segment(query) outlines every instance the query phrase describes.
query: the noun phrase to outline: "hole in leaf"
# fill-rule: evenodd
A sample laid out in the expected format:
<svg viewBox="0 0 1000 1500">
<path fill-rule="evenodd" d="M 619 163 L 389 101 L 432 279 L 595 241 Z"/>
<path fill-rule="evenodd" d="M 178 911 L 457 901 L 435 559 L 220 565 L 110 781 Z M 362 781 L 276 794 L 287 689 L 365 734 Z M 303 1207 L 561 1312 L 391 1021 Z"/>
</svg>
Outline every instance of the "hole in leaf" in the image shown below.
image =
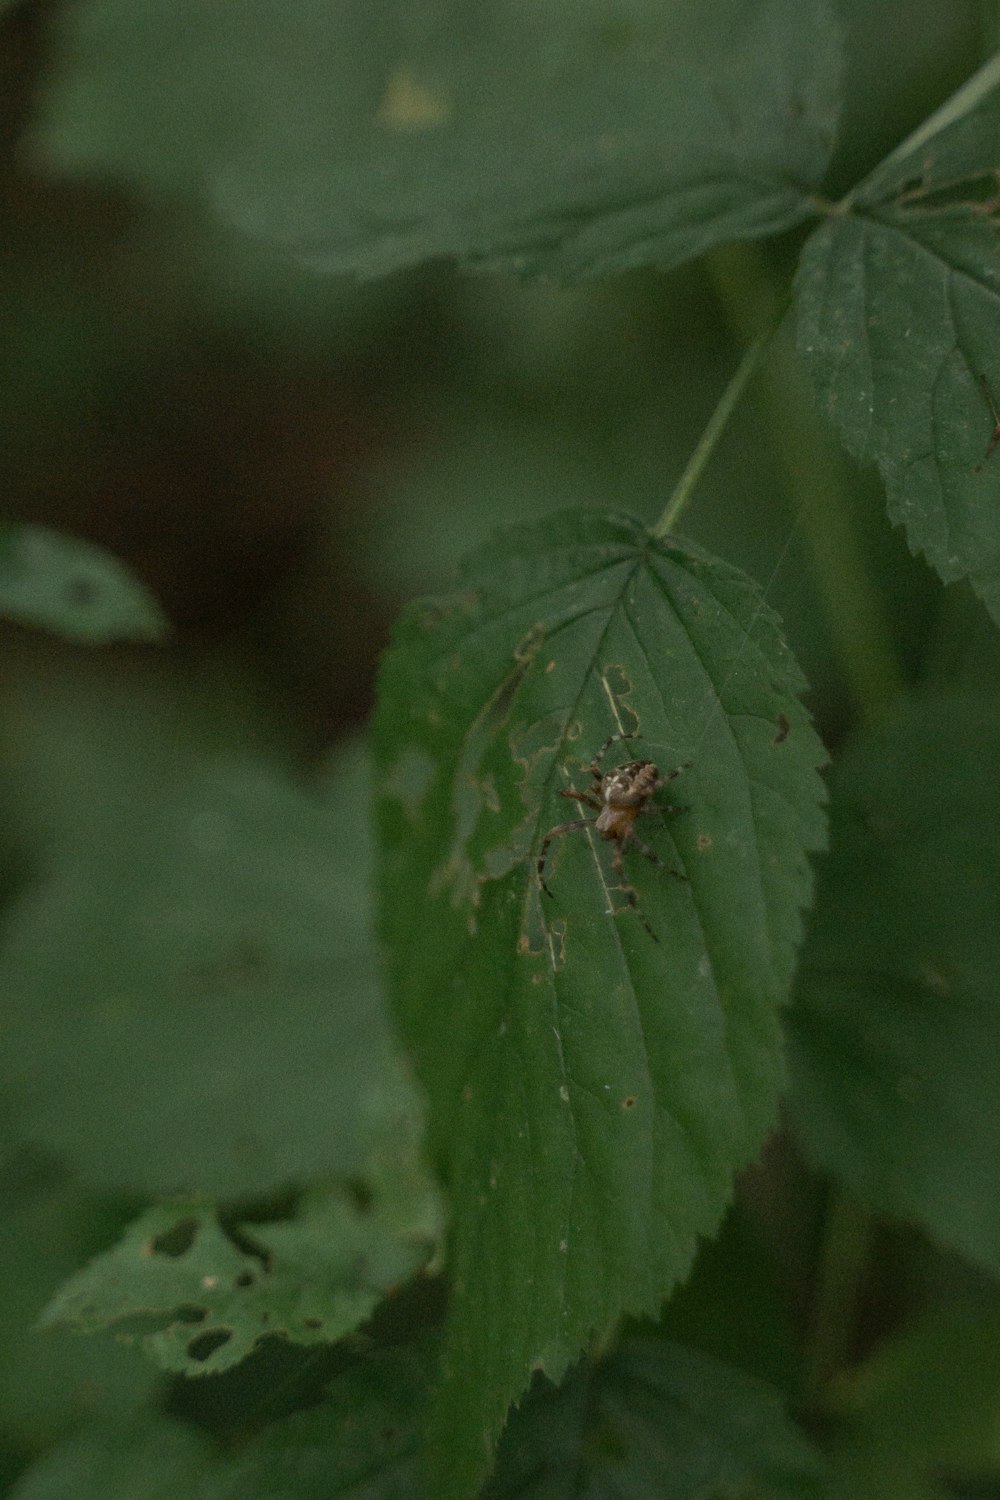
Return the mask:
<svg viewBox="0 0 1000 1500">
<path fill-rule="evenodd" d="M 222 1329 L 211 1329 L 201 1333 L 189 1341 L 187 1348 L 187 1353 L 190 1358 L 199 1362 L 203 1362 L 210 1358 L 215 1352 L 229 1342 L 232 1336 L 230 1331 Z"/>
<path fill-rule="evenodd" d="M 168 1230 L 150 1241 L 147 1248 L 149 1254 L 160 1254 L 175 1258 L 185 1254 L 191 1247 L 196 1237 L 199 1227 L 199 1220 L 190 1217 L 179 1220 Z"/>
<path fill-rule="evenodd" d="M 234 1285 L 240 1288 L 245 1288 L 251 1286 L 255 1283 L 255 1278 L 250 1271 L 245 1271 L 238 1274 L 234 1279 Z"/>
</svg>

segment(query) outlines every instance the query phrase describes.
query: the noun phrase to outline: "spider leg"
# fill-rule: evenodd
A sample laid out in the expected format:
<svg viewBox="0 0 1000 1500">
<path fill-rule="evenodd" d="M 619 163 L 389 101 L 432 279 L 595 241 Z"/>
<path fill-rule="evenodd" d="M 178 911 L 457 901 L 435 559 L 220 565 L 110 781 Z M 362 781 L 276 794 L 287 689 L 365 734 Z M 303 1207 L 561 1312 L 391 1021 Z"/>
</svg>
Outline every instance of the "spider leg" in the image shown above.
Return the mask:
<svg viewBox="0 0 1000 1500">
<path fill-rule="evenodd" d="M 687 804 L 659 804 L 651 801 L 637 810 L 641 813 L 679 814 L 690 810 Z M 691 766 L 692 762 L 687 762 L 666 773 L 659 776 L 651 791 L 651 796 L 661 788 L 675 779 Z"/>
<path fill-rule="evenodd" d="M 600 811 L 604 803 L 590 790 L 582 792 L 571 788 L 564 788 L 559 790 L 558 794 L 596 809 Z"/>
<path fill-rule="evenodd" d="M 678 766 L 671 771 L 660 775 L 652 789 L 653 793 L 654 792 L 678 777 L 685 771 L 691 767 L 692 762 L 688 762 Z"/>
<path fill-rule="evenodd" d="M 605 741 L 596 753 L 587 769 L 597 784 L 600 784 L 601 777 L 600 768 L 603 758 L 612 744 L 636 737 L 630 733 L 613 733 Z"/>
<path fill-rule="evenodd" d="M 613 867 L 621 889 L 629 906 L 635 911 L 650 937 L 655 941 L 659 942 L 658 938 L 641 908 L 636 890 L 625 878 L 623 863 L 623 851 L 630 835 L 635 840 L 634 833 L 614 842 Z"/>
<path fill-rule="evenodd" d="M 555 826 L 545 835 L 540 850 L 536 868 L 538 881 L 542 890 L 551 897 L 552 893 L 544 878 L 544 871 L 548 850 L 551 844 L 555 839 L 571 832 L 581 830 L 587 827 L 592 823 L 593 819 L 577 819 Z"/>
<path fill-rule="evenodd" d="M 627 838 L 637 849 L 640 853 L 656 866 L 680 880 L 687 881 L 688 877 L 683 873 L 665 864 L 650 846 L 649 846 L 635 833 L 634 829 L 630 829 Z"/>
</svg>

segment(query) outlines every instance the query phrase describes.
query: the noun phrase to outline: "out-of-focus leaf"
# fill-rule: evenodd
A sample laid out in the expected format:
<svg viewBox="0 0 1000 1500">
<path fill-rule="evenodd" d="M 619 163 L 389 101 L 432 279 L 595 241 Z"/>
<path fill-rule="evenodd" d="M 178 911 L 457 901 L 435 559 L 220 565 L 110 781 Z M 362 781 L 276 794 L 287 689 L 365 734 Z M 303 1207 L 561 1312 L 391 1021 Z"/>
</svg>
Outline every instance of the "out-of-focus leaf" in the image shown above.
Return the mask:
<svg viewBox="0 0 1000 1500">
<path fill-rule="evenodd" d="M 827 1493 L 822 1460 L 790 1420 L 778 1394 L 763 1383 L 711 1357 L 662 1340 L 634 1336 L 597 1369 L 580 1369 L 557 1391 L 541 1380 L 511 1422 L 500 1445 L 497 1474 L 485 1490 L 485 1500 L 590 1500 L 612 1494 L 624 1500 L 703 1500 L 707 1497 L 752 1495 L 763 1500 L 818 1500 Z"/>
<path fill-rule="evenodd" d="M 914 1324 L 879 1346 L 871 1357 L 832 1391 L 831 1399 L 838 1418 L 851 1424 L 856 1441 L 862 1434 L 865 1445 L 889 1451 L 915 1465 L 1000 1471 L 1000 1431 L 995 1417 L 1000 1399 L 1000 1308 L 995 1297 L 987 1302 L 960 1299 L 931 1309 Z"/>
<path fill-rule="evenodd" d="M 820 747 L 794 694 L 800 679 L 770 611 L 748 579 L 689 546 L 656 540 L 631 520 L 573 514 L 502 534 L 469 561 L 454 595 L 416 602 L 404 615 L 382 675 L 376 737 L 382 853 L 381 898 L 392 991 L 408 1044 L 431 1100 L 434 1146 L 455 1196 L 455 1296 L 431 1445 L 444 1494 L 464 1495 L 488 1465 L 489 1440 L 537 1367 L 557 1380 L 591 1333 L 628 1311 L 653 1311 L 690 1264 L 697 1238 L 718 1224 L 736 1167 L 753 1155 L 773 1118 L 782 1072 L 776 1011 L 788 985 L 809 879 L 806 851 L 822 841 Z M 642 755 L 666 770 L 691 762 L 670 790 L 687 809 L 639 820 L 666 871 L 627 854 L 624 875 L 637 889 L 637 910 L 589 830 L 553 842 L 546 875 L 553 897 L 541 897 L 534 867 L 546 829 L 590 810 L 561 799 L 559 791 L 589 784 L 584 768 L 605 738 L 620 727 L 635 737 L 607 754 L 606 767 Z"/>
<path fill-rule="evenodd" d="M 284 775 L 290 762 L 289 735 L 246 660 L 227 650 L 196 655 L 185 652 L 116 651 L 111 662 L 103 651 L 66 650 L 63 643 L 41 633 L 18 631 L 5 633 L 0 681 L 0 825 L 36 867 L 56 870 L 79 857 L 102 866 L 124 842 L 149 826 L 152 808 L 174 806 L 204 781 L 206 772 L 253 762 Z M 366 855 L 365 836 L 346 824 L 346 847 Z M 343 810 L 348 818 L 365 805 L 363 789 L 360 804 L 350 799 Z"/>
<path fill-rule="evenodd" d="M 778 1259 L 764 1241 L 760 1228 L 737 1201 L 716 1237 L 701 1246 L 690 1277 L 676 1290 L 665 1307 L 658 1326 L 673 1342 L 690 1346 L 756 1376 L 794 1400 L 802 1390 L 802 1339 L 794 1324 Z"/>
<path fill-rule="evenodd" d="M 991 408 L 1000 389 L 1000 228 L 996 141 L 1000 132 L 1000 59 L 994 59 L 902 150 L 891 155 L 807 243 L 797 279 L 800 345 L 808 361 L 821 405 L 841 431 L 852 453 L 862 461 L 877 462 L 886 483 L 890 518 L 904 525 L 912 550 L 924 553 L 946 582 L 968 576 L 996 618 L 1000 618 L 1000 448 L 992 452 L 1000 415 Z"/>
<path fill-rule="evenodd" d="M 163 1418 L 153 1416 L 118 1428 L 99 1428 L 61 1445 L 31 1466 L 15 1487 L 11 1500 L 97 1500 L 179 1500 L 206 1500 L 227 1494 L 221 1486 L 213 1487 L 214 1453 L 210 1440 L 203 1433 Z"/>
<path fill-rule="evenodd" d="M 763 1500 L 819 1500 L 826 1495 L 823 1463 L 788 1417 L 779 1398 L 769 1387 L 722 1363 L 661 1340 L 633 1338 L 598 1368 L 576 1371 L 561 1391 L 539 1382 L 513 1420 L 502 1444 L 498 1472 L 484 1493 L 491 1500 L 517 1496 L 572 1500 L 614 1493 L 626 1500 L 696 1500 L 718 1495 L 752 1495 Z M 413 1351 L 401 1348 L 358 1363 L 333 1381 L 321 1402 L 227 1451 L 215 1448 L 203 1435 L 159 1418 L 71 1441 L 34 1466 L 15 1491 L 14 1500 L 102 1500 L 127 1494 L 144 1500 L 258 1500 L 337 1500 L 420 1500 L 426 1493 L 417 1456 L 421 1413 L 427 1385 L 427 1361 Z"/>
<path fill-rule="evenodd" d="M 160 641 L 169 633 L 169 623 L 147 589 L 123 564 L 97 545 L 38 526 L 16 526 L 0 530 L 0 615 L 18 623 L 45 628 L 74 641 L 97 645 L 119 640 Z"/>
<path fill-rule="evenodd" d="M 123 1216 L 86 1197 L 57 1170 L 27 1153 L 11 1152 L 0 1164 L 0 1321 L 0 1445 L 30 1452 L 97 1418 L 124 1420 L 147 1395 L 156 1373 L 134 1353 L 105 1338 L 84 1341 L 66 1332 L 41 1334 L 35 1325 L 40 1311 L 64 1278 L 121 1226 Z"/>
<path fill-rule="evenodd" d="M 399 0 L 374 7 L 362 0 L 331 6 L 323 0 L 253 0 L 238 11 L 196 0 L 86 0 L 65 16 L 61 67 L 51 90 L 42 134 L 45 150 L 65 167 L 118 172 L 166 187 L 205 191 L 235 223 L 329 269 L 373 275 L 441 256 L 569 276 L 678 262 L 727 239 L 776 233 L 806 216 L 832 146 L 840 40 L 825 0 L 550 0 L 543 6 L 472 0 Z"/>
<path fill-rule="evenodd" d="M 828 1404 L 837 1421 L 837 1437 L 831 1456 L 842 1500 L 945 1500 L 968 1491 L 941 1483 L 942 1474 L 965 1475 L 974 1480 L 970 1495 L 994 1495 L 1000 1463 L 1000 1444 L 996 1416 L 1000 1394 L 1000 1310 L 994 1297 L 969 1300 L 959 1298 L 928 1310 L 915 1322 L 877 1347 L 874 1353 L 828 1392 Z"/>
<path fill-rule="evenodd" d="M 360 1362 L 333 1381 L 321 1403 L 268 1429 L 238 1447 L 222 1450 L 196 1430 L 153 1416 L 131 1426 L 100 1430 L 63 1445 L 33 1466 L 18 1485 L 12 1500 L 141 1500 L 299 1500 L 420 1500 L 423 1490 L 417 1453 L 420 1410 L 427 1382 L 425 1360 L 404 1348 Z"/>
<path fill-rule="evenodd" d="M 332 782 L 330 808 L 267 772 L 229 765 L 168 788 L 162 806 L 103 827 L 23 894 L 8 919 L 0 961 L 1 1049 L 8 1078 L 8 1100 L 20 1134 L 67 1159 L 93 1184 L 155 1193 L 260 1194 L 290 1181 L 364 1174 L 375 1142 L 394 1129 L 416 1133 L 420 1108 L 396 1058 L 376 976 L 369 928 L 367 782 L 361 763 Z"/>
<path fill-rule="evenodd" d="M 349 1187 L 312 1190 L 291 1220 L 241 1226 L 242 1248 L 222 1230 L 213 1206 L 198 1203 L 161 1205 L 146 1212 L 116 1245 L 66 1282 L 44 1312 L 43 1326 L 69 1325 L 87 1333 L 116 1326 L 123 1337 L 139 1337 L 148 1353 L 165 1368 L 191 1375 L 215 1373 L 239 1363 L 264 1337 L 279 1336 L 304 1345 L 333 1342 L 359 1326 L 382 1298 L 427 1262 L 440 1233 L 438 1193 L 422 1175 L 410 1142 L 411 1160 L 402 1163 L 389 1157 Z"/>
<path fill-rule="evenodd" d="M 833 841 L 822 877 L 789 1025 L 795 1119 L 812 1159 L 880 1211 L 919 1222 L 940 1242 L 957 1248 L 995 1273 L 1000 1269 L 1000 1112 L 996 1108 L 998 999 L 1000 992 L 1000 711 L 996 703 L 958 699 L 916 702 L 847 750 L 833 780 Z"/>
</svg>

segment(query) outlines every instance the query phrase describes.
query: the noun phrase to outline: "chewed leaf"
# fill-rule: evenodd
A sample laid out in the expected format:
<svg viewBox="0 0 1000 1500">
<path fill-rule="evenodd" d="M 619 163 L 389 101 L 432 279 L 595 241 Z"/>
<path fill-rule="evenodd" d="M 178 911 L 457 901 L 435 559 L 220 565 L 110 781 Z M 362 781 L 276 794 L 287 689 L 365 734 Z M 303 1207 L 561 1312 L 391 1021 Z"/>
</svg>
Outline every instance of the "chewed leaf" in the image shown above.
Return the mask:
<svg viewBox="0 0 1000 1500">
<path fill-rule="evenodd" d="M 141 1500 L 303 1500 L 424 1500 L 417 1441 L 420 1410 L 427 1382 L 428 1351 L 404 1347 L 377 1352 L 364 1359 L 345 1360 L 316 1403 L 235 1442 L 221 1443 L 197 1425 L 168 1418 L 152 1407 L 130 1422 L 83 1424 L 83 1430 L 35 1461 L 17 1483 L 18 1500 L 103 1500 L 127 1496 Z"/>
<path fill-rule="evenodd" d="M 857 458 L 878 463 L 886 485 L 890 518 L 905 527 L 911 548 L 924 554 L 947 583 L 968 576 L 994 615 L 1000 619 L 1000 458 L 996 401 L 1000 388 L 1000 181 L 996 143 L 1000 129 L 1000 64 L 994 59 L 964 102 L 957 96 L 946 124 L 889 158 L 806 245 L 798 276 L 799 339 L 822 405 Z"/>
<path fill-rule="evenodd" d="M 826 0 L 549 0 L 543 7 L 510 0 L 392 0 L 286 4 L 281 0 L 247 0 L 237 9 L 190 0 L 82 0 L 65 19 L 63 43 L 40 128 L 46 153 L 67 167 L 116 172 L 169 189 L 202 193 L 244 231 L 282 246 L 325 270 L 372 276 L 439 257 L 565 276 L 603 274 L 633 266 L 676 263 L 722 241 L 777 232 L 812 214 L 809 196 L 824 172 L 832 141 L 839 77 L 839 34 Z"/>
<path fill-rule="evenodd" d="M 440 1231 L 440 1207 L 437 1194 L 414 1160 L 390 1161 L 388 1153 L 363 1183 L 364 1198 L 344 1184 L 313 1190 L 287 1222 L 242 1225 L 238 1244 L 220 1223 L 213 1205 L 206 1203 L 163 1204 L 149 1210 L 131 1225 L 122 1240 L 69 1279 L 46 1309 L 42 1322 L 47 1326 L 67 1325 L 86 1332 L 113 1326 L 122 1338 L 136 1338 L 162 1367 L 188 1375 L 215 1374 L 240 1362 L 265 1337 L 279 1336 L 304 1345 L 335 1342 L 369 1317 L 379 1301 L 429 1260 Z"/>
<path fill-rule="evenodd" d="M 453 1192 L 455 1292 L 434 1441 L 452 1495 L 474 1485 L 507 1409 L 538 1366 L 556 1380 L 589 1336 L 625 1311 L 653 1311 L 690 1264 L 696 1240 L 721 1218 L 734 1170 L 754 1154 L 773 1119 L 783 1069 L 776 1011 L 787 989 L 810 879 L 805 852 L 822 842 L 820 748 L 795 693 L 801 682 L 772 615 L 750 580 L 691 547 L 656 540 L 630 519 L 569 515 L 503 534 L 470 561 L 454 595 L 410 606 L 384 667 L 376 732 L 382 844 L 381 891 L 390 980 L 399 1018 L 431 1103 L 433 1141 Z M 585 768 L 610 734 L 631 736 L 607 748 L 605 766 L 646 759 L 665 772 L 690 763 L 635 819 L 658 864 L 626 845 L 620 872 L 593 822 L 553 839 L 543 893 L 535 868 L 547 830 L 597 812 L 559 794 L 591 785 Z"/>
</svg>

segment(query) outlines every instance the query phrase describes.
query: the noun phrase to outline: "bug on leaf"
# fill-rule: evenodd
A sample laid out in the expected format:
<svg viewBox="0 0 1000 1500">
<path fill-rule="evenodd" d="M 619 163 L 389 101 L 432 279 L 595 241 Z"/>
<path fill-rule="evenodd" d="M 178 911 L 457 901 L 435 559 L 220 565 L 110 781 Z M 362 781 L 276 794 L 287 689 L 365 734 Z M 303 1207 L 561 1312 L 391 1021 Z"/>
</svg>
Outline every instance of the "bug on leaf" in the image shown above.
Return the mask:
<svg viewBox="0 0 1000 1500">
<path fill-rule="evenodd" d="M 684 880 L 686 876 L 664 864 L 652 848 L 641 839 L 635 828 L 636 819 L 647 812 L 676 813 L 686 810 L 681 807 L 652 803 L 654 794 L 689 768 L 690 761 L 663 775 L 651 760 L 635 760 L 602 773 L 603 758 L 612 744 L 633 736 L 613 733 L 601 746 L 586 769 L 591 778 L 591 786 L 584 790 L 569 788 L 560 789 L 559 795 L 596 810 L 597 816 L 575 819 L 555 826 L 547 832 L 542 842 L 537 863 L 537 877 L 541 891 L 551 897 L 552 892 L 545 879 L 545 867 L 549 849 L 554 840 L 567 834 L 593 827 L 600 838 L 614 844 L 612 859 L 615 874 L 628 903 L 636 912 L 650 936 L 659 941 L 641 909 L 636 889 L 625 878 L 622 857 L 627 846 L 632 845 L 651 862 L 676 878 Z"/>
</svg>

